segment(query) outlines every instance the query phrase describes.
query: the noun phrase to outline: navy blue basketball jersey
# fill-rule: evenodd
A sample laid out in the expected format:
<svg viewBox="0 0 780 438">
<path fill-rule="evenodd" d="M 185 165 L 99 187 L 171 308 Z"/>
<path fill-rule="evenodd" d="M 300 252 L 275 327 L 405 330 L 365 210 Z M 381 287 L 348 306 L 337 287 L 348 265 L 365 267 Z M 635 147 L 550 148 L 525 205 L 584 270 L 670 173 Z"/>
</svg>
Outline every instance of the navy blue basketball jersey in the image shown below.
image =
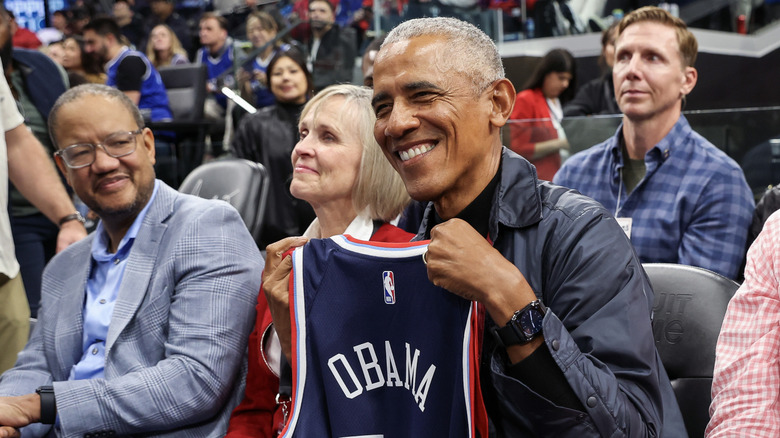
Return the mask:
<svg viewBox="0 0 780 438">
<path fill-rule="evenodd" d="M 234 55 L 233 46 L 233 40 L 229 37 L 223 50 L 217 57 L 212 57 L 209 53 L 208 49 L 204 47 L 199 49 L 196 55 L 196 63 L 207 65 L 207 74 L 208 80 L 217 90 L 217 78 L 225 72 L 233 67 L 233 59 Z M 216 101 L 224 108 L 228 99 L 220 92 L 215 94 Z"/>
<path fill-rule="evenodd" d="M 143 77 L 140 92 L 140 99 L 137 106 L 141 109 L 149 109 L 151 114 L 150 117 L 153 122 L 160 121 L 171 120 L 172 116 L 167 95 L 166 89 L 158 72 L 144 54 L 135 50 L 124 49 L 115 60 L 110 61 L 107 65 L 107 76 L 106 85 L 116 87 L 116 80 L 120 65 L 125 58 L 129 56 L 137 56 L 143 61 L 146 67 L 146 71 Z"/>
<path fill-rule="evenodd" d="M 487 429 L 478 378 L 477 305 L 430 283 L 422 257 L 428 242 L 395 243 L 367 242 L 341 235 L 327 239 L 315 239 L 293 252 L 293 268 L 290 285 L 290 303 L 293 320 L 293 392 L 291 413 L 282 437 L 472 437 Z"/>
</svg>

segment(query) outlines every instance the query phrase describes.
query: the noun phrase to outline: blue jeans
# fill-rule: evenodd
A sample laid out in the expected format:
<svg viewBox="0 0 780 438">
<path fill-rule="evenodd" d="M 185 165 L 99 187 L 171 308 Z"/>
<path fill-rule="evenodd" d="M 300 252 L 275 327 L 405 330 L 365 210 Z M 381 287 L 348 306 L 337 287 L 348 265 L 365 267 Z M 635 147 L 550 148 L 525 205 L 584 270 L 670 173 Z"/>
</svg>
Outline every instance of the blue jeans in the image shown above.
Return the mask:
<svg viewBox="0 0 780 438">
<path fill-rule="evenodd" d="M 56 248 L 56 241 L 59 230 L 57 226 L 50 221 L 41 213 L 17 217 L 11 216 L 10 219 L 15 246 L 16 257 L 20 266 L 20 271 L 29 303 L 31 316 L 36 318 L 41 296 L 41 279 L 43 270 L 47 262 L 54 256 Z"/>
</svg>

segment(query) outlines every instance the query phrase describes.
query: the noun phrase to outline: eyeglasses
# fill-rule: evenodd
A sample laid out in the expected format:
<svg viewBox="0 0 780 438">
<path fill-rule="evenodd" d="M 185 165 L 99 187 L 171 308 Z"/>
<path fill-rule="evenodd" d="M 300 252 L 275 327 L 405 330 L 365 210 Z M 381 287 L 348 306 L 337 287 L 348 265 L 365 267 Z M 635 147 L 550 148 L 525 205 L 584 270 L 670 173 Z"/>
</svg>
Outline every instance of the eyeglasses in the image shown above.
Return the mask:
<svg viewBox="0 0 780 438">
<path fill-rule="evenodd" d="M 90 143 L 74 144 L 56 152 L 54 155 L 61 157 L 69 168 L 73 169 L 77 169 L 89 166 L 94 163 L 96 156 L 96 150 L 99 145 L 109 157 L 118 158 L 131 154 L 136 150 L 137 144 L 135 140 L 135 136 L 143 132 L 143 127 L 135 131 L 119 132 L 114 133 L 108 136 L 103 142 L 94 144 Z"/>
</svg>

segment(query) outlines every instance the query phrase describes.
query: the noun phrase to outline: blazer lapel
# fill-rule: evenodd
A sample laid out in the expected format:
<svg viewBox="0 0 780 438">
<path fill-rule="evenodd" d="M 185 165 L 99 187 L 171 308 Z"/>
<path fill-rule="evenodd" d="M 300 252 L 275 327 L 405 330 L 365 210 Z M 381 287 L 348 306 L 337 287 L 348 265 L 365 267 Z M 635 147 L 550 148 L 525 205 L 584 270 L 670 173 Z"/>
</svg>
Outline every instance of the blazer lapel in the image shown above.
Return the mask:
<svg viewBox="0 0 780 438">
<path fill-rule="evenodd" d="M 54 376 L 56 380 L 66 380 L 73 365 L 78 362 L 83 354 L 83 309 L 86 292 L 86 285 L 87 277 L 91 267 L 91 242 L 94 237 L 94 233 L 88 237 L 86 242 L 79 246 L 79 251 L 71 255 L 73 269 L 68 271 L 70 275 L 63 279 L 60 299 L 56 302 L 58 307 L 48 314 L 55 317 L 54 341 L 53 345 L 61 376 Z"/>
<path fill-rule="evenodd" d="M 147 293 L 150 281 L 154 272 L 162 238 L 167 228 L 165 221 L 173 212 L 173 202 L 176 192 L 161 182 L 160 187 L 137 235 L 129 256 L 122 282 L 113 311 L 106 341 L 106 355 L 110 351 L 117 338 L 134 316 Z"/>
</svg>

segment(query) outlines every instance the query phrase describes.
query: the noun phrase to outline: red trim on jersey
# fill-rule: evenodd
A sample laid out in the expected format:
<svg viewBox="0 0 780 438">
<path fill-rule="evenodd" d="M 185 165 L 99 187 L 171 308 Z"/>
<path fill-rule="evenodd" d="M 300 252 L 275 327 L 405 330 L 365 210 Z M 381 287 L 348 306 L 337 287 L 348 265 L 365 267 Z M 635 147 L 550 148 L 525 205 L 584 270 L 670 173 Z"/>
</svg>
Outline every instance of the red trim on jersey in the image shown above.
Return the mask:
<svg viewBox="0 0 780 438">
<path fill-rule="evenodd" d="M 426 240 L 411 242 L 391 242 L 369 241 L 358 239 L 350 235 L 345 234 L 344 237 L 348 240 L 354 243 L 358 244 L 369 245 L 374 247 L 395 248 L 411 248 L 428 245 L 430 242 L 430 240 Z"/>
</svg>

